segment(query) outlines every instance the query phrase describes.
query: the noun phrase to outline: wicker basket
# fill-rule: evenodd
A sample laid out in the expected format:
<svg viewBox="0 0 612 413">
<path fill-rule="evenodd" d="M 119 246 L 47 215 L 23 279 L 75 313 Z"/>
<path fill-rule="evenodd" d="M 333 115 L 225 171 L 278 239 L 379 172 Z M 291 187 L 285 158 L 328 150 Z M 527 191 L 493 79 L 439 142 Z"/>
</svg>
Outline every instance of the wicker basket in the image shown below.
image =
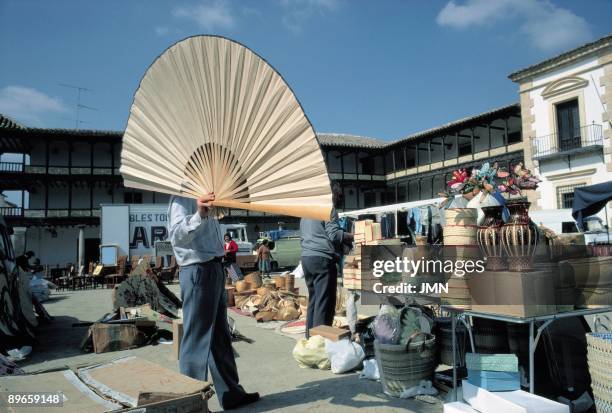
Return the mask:
<svg viewBox="0 0 612 413">
<path fill-rule="evenodd" d="M 290 273 L 286 275 L 285 286 L 285 290 L 289 291 L 293 291 L 293 290 L 295 286 L 295 275 L 292 273 Z"/>
<path fill-rule="evenodd" d="M 587 333 L 587 342 L 588 360 L 589 370 L 591 377 L 591 385 L 595 400 L 596 408 L 598 413 L 612 413 L 612 333 Z"/>
<path fill-rule="evenodd" d="M 444 241 L 444 245 L 448 246 L 459 245 L 477 245 L 477 210 L 472 208 L 451 208 L 446 210 L 445 211 L 445 224 L 443 228 Z"/>
<path fill-rule="evenodd" d="M 421 380 L 431 380 L 433 376 L 436 366 L 436 353 L 435 336 L 418 333 L 410 338 L 407 346 L 401 345 L 382 344 L 375 340 L 374 343 L 374 351 L 380 374 L 383 390 L 386 394 L 398 398 L 402 391 L 419 384 Z M 420 342 L 416 340 L 420 338 Z"/>
</svg>

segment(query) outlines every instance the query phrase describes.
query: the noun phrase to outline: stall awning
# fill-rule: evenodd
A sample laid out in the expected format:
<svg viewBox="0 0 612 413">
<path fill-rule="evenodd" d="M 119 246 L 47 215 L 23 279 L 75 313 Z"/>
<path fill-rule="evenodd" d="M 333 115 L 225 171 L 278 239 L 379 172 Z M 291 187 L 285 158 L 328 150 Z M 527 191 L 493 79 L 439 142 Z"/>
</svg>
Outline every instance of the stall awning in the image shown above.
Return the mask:
<svg viewBox="0 0 612 413">
<path fill-rule="evenodd" d="M 588 186 L 579 187 L 575 188 L 573 201 L 572 214 L 578 225 L 581 230 L 584 230 L 583 218 L 593 215 L 597 213 L 606 206 L 606 203 L 612 199 L 612 181 Z"/>
<path fill-rule="evenodd" d="M 424 206 L 433 205 L 438 205 L 446 198 L 434 198 L 431 199 L 409 202 L 394 204 L 383 206 L 374 207 L 358 210 L 349 211 L 345 212 L 339 214 L 340 217 L 348 217 L 357 218 L 361 215 L 377 214 L 382 213 L 393 213 L 397 211 L 406 211 L 410 209 Z"/>
</svg>

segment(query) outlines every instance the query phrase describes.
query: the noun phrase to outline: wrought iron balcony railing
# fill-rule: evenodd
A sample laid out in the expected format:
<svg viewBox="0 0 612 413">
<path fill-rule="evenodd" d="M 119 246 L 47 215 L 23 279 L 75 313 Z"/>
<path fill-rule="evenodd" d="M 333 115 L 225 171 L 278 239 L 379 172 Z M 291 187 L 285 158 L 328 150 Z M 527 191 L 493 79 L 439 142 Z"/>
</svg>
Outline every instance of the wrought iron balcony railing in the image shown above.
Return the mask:
<svg viewBox="0 0 612 413">
<path fill-rule="evenodd" d="M 596 124 L 590 124 L 573 130 L 568 133 L 561 134 L 557 133 L 534 138 L 532 141 L 532 155 L 534 159 L 538 160 L 577 153 L 591 151 L 603 148 L 603 138 L 602 125 Z"/>
</svg>

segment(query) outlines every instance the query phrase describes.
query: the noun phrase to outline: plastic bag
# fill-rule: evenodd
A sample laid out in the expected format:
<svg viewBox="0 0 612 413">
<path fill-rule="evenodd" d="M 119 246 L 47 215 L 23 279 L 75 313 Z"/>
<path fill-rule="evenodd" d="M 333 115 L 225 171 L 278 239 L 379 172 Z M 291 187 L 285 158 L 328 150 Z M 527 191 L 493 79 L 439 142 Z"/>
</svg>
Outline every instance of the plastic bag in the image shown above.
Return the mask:
<svg viewBox="0 0 612 413">
<path fill-rule="evenodd" d="M 419 395 L 437 395 L 438 393 L 437 389 L 432 386 L 432 382 L 428 380 L 421 380 L 419 385 L 415 386 L 405 389 L 400 393 L 399 397 L 403 399 L 407 399 Z"/>
<path fill-rule="evenodd" d="M 375 359 L 368 359 L 363 361 L 363 370 L 359 373 L 359 378 L 363 378 L 371 380 L 376 380 L 376 381 L 380 380 L 380 375 L 377 363 Z"/>
<path fill-rule="evenodd" d="M 306 339 L 302 339 L 298 341 L 292 352 L 294 358 L 301 368 L 310 368 L 329 369 L 331 365 L 325 349 L 325 339 L 320 336 L 316 335 Z"/>
<path fill-rule="evenodd" d="M 371 325 L 372 332 L 378 341 L 383 344 L 397 344 L 399 341 L 401 333 L 400 320 L 400 312 L 394 306 L 388 305 L 382 305 L 378 314 Z"/>
<path fill-rule="evenodd" d="M 336 374 L 344 373 L 352 370 L 358 367 L 365 357 L 362 347 L 346 338 L 336 342 L 329 340 L 325 340 L 325 350 L 330 360 L 332 372 Z"/>
<path fill-rule="evenodd" d="M 297 279 L 300 278 L 304 278 L 304 273 L 301 262 L 300 262 L 298 266 L 293 270 L 294 277 Z"/>
</svg>

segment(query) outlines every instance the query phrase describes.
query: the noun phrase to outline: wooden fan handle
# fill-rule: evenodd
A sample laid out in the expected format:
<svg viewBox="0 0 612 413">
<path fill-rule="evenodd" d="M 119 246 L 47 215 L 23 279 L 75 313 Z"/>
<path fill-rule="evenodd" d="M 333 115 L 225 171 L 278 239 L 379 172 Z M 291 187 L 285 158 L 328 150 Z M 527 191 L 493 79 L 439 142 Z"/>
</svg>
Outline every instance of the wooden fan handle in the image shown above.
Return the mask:
<svg viewBox="0 0 612 413">
<path fill-rule="evenodd" d="M 271 213 L 290 216 L 326 221 L 330 221 L 331 212 L 331 208 L 319 206 L 291 206 L 285 205 L 263 204 L 245 203 L 232 200 L 216 200 L 211 202 L 212 206 L 248 210 Z"/>
</svg>

